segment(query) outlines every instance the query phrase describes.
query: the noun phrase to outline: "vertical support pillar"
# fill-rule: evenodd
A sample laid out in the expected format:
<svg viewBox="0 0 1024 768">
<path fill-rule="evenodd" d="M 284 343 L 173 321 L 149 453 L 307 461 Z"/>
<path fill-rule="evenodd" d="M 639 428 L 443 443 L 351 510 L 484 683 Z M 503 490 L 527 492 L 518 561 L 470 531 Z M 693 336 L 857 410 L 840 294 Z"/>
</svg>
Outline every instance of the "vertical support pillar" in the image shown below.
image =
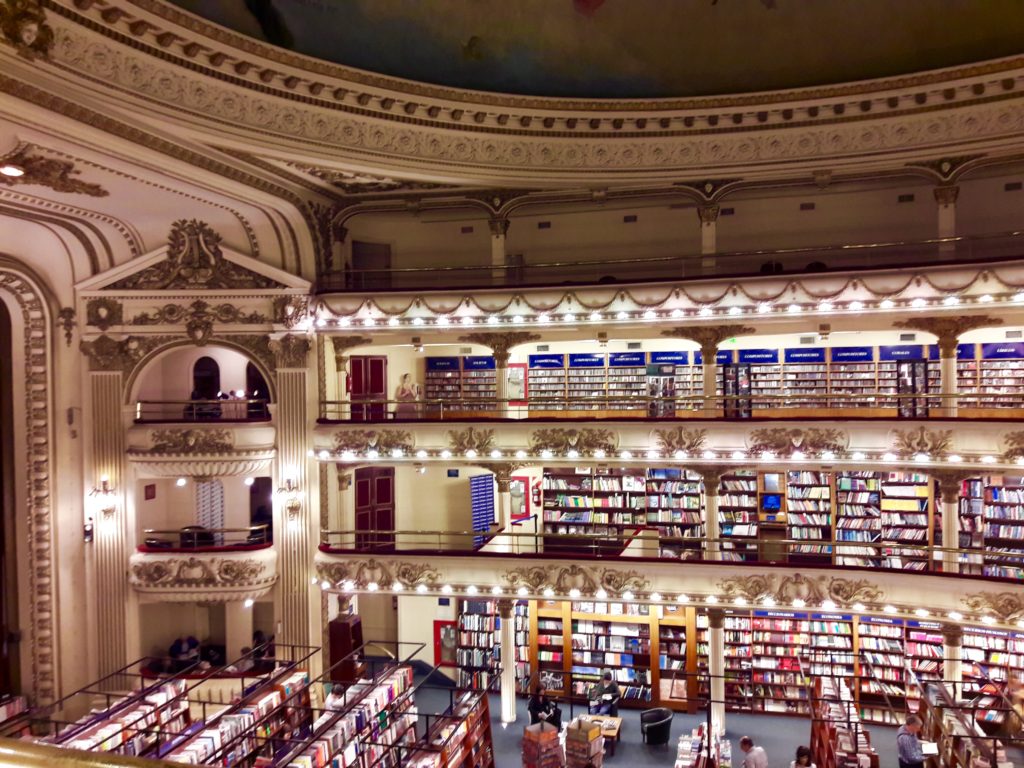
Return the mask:
<svg viewBox="0 0 1024 768">
<path fill-rule="evenodd" d="M 959 573 L 961 569 L 958 554 L 954 551 L 960 548 L 960 530 L 959 507 L 960 490 L 962 482 L 969 476 L 963 473 L 938 470 L 931 473 L 932 478 L 938 481 L 941 510 L 942 537 L 940 542 L 943 549 L 941 560 L 943 573 Z"/>
<path fill-rule="evenodd" d="M 712 254 L 717 254 L 717 222 L 720 211 L 720 206 L 716 204 L 697 205 L 697 211 L 700 222 L 701 246 L 702 258 L 701 262 L 702 274 L 715 269 L 716 261 Z"/>
<path fill-rule="evenodd" d="M 489 225 L 491 237 L 491 254 L 492 280 L 495 285 L 503 285 L 507 282 L 506 239 L 510 221 L 506 217 L 494 216 L 489 219 Z"/>
<path fill-rule="evenodd" d="M 715 418 L 721 415 L 722 409 L 717 402 L 717 384 L 718 380 L 717 369 L 717 343 L 702 343 L 702 392 L 703 396 L 702 413 L 706 418 Z"/>
<path fill-rule="evenodd" d="M 695 342 L 700 346 L 702 357 L 702 378 L 704 402 L 701 410 L 705 418 L 716 418 L 721 416 L 721 404 L 717 402 L 717 366 L 716 361 L 718 346 L 727 339 L 754 334 L 755 328 L 736 324 L 734 325 L 702 326 L 685 326 L 672 328 L 662 331 L 663 336 L 686 339 Z"/>
<path fill-rule="evenodd" d="M 345 464 L 336 464 L 338 487 L 338 531 L 355 531 L 355 509 L 353 485 L 353 469 Z M 338 543 L 342 546 L 355 546 L 354 534 L 351 541 L 342 540 Z"/>
<path fill-rule="evenodd" d="M 956 237 L 956 203 L 960 189 L 957 184 L 935 186 L 933 191 L 937 206 L 937 238 L 951 238 Z M 939 247 L 940 259 L 949 259 L 955 257 L 956 243 L 942 243 Z"/>
<path fill-rule="evenodd" d="M 709 626 L 708 633 L 708 660 L 711 722 L 712 732 L 716 731 L 721 734 L 725 734 L 725 676 L 724 611 L 720 609 L 708 609 Z"/>
<path fill-rule="evenodd" d="M 311 345 L 307 337 L 289 334 L 270 343 L 276 357 L 278 390 L 277 453 L 275 464 L 275 479 L 278 488 L 286 487 L 290 481 L 298 492 L 299 499 L 291 504 L 280 494 L 275 495 L 275 523 L 274 537 L 279 559 L 279 577 L 277 586 L 276 617 L 281 629 L 277 641 L 287 644 L 306 645 L 320 638 L 319 623 L 319 595 L 309 588 L 315 537 L 313 532 L 319 522 L 318 483 L 310 474 L 307 450 L 309 425 L 308 358 Z"/>
<path fill-rule="evenodd" d="M 350 396 L 348 390 L 349 364 L 349 350 L 358 346 L 372 344 L 371 338 L 355 335 L 349 336 L 332 336 L 331 339 L 334 356 L 335 370 L 337 377 L 337 399 L 342 402 L 339 410 L 335 413 L 324 414 L 325 417 L 346 420 L 351 418 Z"/>
<path fill-rule="evenodd" d="M 704 559 L 717 562 L 721 557 L 719 509 L 721 476 L 725 471 L 720 467 L 706 467 L 699 470 L 704 482 L 705 518 L 705 546 Z"/>
<path fill-rule="evenodd" d="M 962 693 L 962 677 L 963 673 L 962 654 L 962 645 L 963 631 L 961 627 L 956 625 L 944 625 L 943 630 L 944 668 L 943 679 L 951 685 L 952 693 L 954 700 L 960 700 Z"/>
<path fill-rule="evenodd" d="M 227 661 L 232 661 L 241 656 L 241 648 L 252 646 L 253 622 L 253 613 L 252 608 L 246 608 L 243 601 L 230 601 L 225 603 L 225 622 L 226 646 L 225 655 Z"/>
<path fill-rule="evenodd" d="M 499 635 L 499 651 L 501 663 L 500 695 L 501 699 L 501 720 L 502 724 L 515 723 L 517 715 L 516 710 L 515 648 L 515 624 L 513 614 L 514 600 L 503 599 L 498 601 L 498 608 L 501 625 Z"/>
<path fill-rule="evenodd" d="M 350 244 L 347 238 L 348 230 L 343 224 L 333 222 L 331 230 L 331 271 L 342 273 L 343 279 L 347 281 L 349 277 L 351 249 Z"/>
</svg>

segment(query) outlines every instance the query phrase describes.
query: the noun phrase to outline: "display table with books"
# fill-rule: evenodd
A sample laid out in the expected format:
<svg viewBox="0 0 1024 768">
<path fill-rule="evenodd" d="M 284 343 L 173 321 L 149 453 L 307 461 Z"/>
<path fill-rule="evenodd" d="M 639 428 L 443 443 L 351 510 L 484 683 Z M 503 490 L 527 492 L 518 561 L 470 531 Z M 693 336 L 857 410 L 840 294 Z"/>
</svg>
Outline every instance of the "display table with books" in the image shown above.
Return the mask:
<svg viewBox="0 0 1024 768">
<path fill-rule="evenodd" d="M 601 768 L 603 763 L 605 740 L 600 723 L 590 722 L 584 715 L 571 722 L 565 733 L 565 746 L 566 764 L 568 768 Z"/>
<path fill-rule="evenodd" d="M 608 745 L 610 755 L 614 757 L 616 746 L 619 740 L 623 720 L 621 717 L 606 715 L 593 715 L 587 714 L 579 716 L 579 720 L 584 723 L 588 723 L 599 727 L 602 736 Z"/>
</svg>

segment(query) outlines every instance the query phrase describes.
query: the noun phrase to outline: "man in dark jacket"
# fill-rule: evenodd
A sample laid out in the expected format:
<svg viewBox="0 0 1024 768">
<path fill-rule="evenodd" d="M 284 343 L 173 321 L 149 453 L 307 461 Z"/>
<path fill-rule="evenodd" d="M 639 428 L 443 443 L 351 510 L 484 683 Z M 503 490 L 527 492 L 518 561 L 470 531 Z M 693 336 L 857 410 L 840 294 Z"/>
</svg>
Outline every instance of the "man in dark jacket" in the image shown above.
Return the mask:
<svg viewBox="0 0 1024 768">
<path fill-rule="evenodd" d="M 924 756 L 918 735 L 922 727 L 922 721 L 917 715 L 908 715 L 904 725 L 897 730 L 897 739 L 899 768 L 924 768 Z"/>
</svg>

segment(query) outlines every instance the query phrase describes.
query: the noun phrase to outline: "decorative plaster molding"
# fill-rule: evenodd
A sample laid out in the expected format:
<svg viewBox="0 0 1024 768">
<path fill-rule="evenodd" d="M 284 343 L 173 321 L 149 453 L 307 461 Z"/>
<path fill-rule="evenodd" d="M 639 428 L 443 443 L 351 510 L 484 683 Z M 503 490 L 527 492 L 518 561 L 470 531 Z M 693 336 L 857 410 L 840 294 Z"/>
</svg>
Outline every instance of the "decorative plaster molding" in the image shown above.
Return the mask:
<svg viewBox="0 0 1024 768">
<path fill-rule="evenodd" d="M 277 296 L 273 301 L 273 316 L 274 322 L 282 324 L 290 330 L 307 323 L 310 319 L 310 313 L 309 302 L 306 296 L 293 295 Z"/>
<path fill-rule="evenodd" d="M 802 600 L 805 604 L 818 606 L 827 599 L 848 606 L 856 602 L 876 602 L 884 599 L 884 592 L 868 580 L 822 576 L 807 577 L 798 573 L 787 576 L 763 575 L 737 576 L 723 579 L 717 583 L 721 591 L 727 598 L 742 597 L 753 604 L 768 598 L 781 605 L 791 605 L 794 600 Z"/>
<path fill-rule="evenodd" d="M 1016 431 L 1007 434 L 1004 439 L 1007 447 L 1002 455 L 1003 461 L 1016 461 L 1024 459 L 1024 431 Z"/>
<path fill-rule="evenodd" d="M 481 332 L 467 334 L 459 337 L 459 341 L 466 343 L 483 345 L 491 349 L 494 357 L 497 368 L 507 368 L 510 352 L 515 346 L 538 341 L 542 338 L 539 334 L 522 331 L 514 332 Z"/>
<path fill-rule="evenodd" d="M 38 59 L 48 60 L 54 43 L 54 31 L 47 22 L 45 13 L 37 0 L 4 0 L 0 6 L 0 32 L 5 43 L 14 47 L 19 55 L 31 60 Z"/>
<path fill-rule="evenodd" d="M 23 145 L 0 159 L 0 165 L 17 165 L 24 171 L 21 176 L 12 176 L 0 174 L 0 185 L 8 186 L 27 185 L 40 185 L 61 193 L 81 194 L 93 197 L 106 197 L 110 193 L 98 184 L 85 182 L 75 177 L 80 173 L 70 161 L 54 159 L 31 153 L 28 145 Z"/>
<path fill-rule="evenodd" d="M 150 353 L 158 348 L 175 340 L 174 336 L 159 335 L 155 336 L 129 336 L 117 341 L 104 334 L 94 340 L 80 342 L 80 348 L 89 359 L 91 371 L 121 372 L 126 375 L 131 373 L 139 362 Z"/>
<path fill-rule="evenodd" d="M 374 449 L 383 455 L 397 449 L 407 455 L 413 451 L 414 445 L 414 437 L 410 431 L 393 429 L 350 429 L 336 432 L 333 438 L 334 450 L 340 452 L 350 451 L 357 452 L 365 452 Z"/>
<path fill-rule="evenodd" d="M 910 458 L 920 454 L 924 454 L 936 459 L 944 459 L 950 452 L 953 441 L 953 430 L 933 430 L 922 426 L 907 430 L 894 430 L 892 446 L 895 453 L 904 459 Z"/>
<path fill-rule="evenodd" d="M 1005 622 L 1016 620 L 1024 617 L 1024 593 L 1006 591 L 1008 592 L 989 592 L 969 593 L 961 599 L 966 609 L 985 615 L 992 615 Z"/>
<path fill-rule="evenodd" d="M 461 430 L 449 430 L 447 434 L 450 448 L 457 453 L 464 454 L 471 450 L 476 451 L 478 455 L 482 456 L 493 448 L 495 429 L 478 429 L 471 426 Z"/>
<path fill-rule="evenodd" d="M 707 362 L 714 361 L 718 346 L 725 340 L 739 336 L 745 336 L 755 334 L 755 328 L 738 324 L 728 324 L 716 326 L 686 326 L 662 330 L 661 335 L 668 337 L 685 339 L 696 342 L 701 347 L 703 360 Z"/>
<path fill-rule="evenodd" d="M 536 452 L 549 450 L 562 456 L 570 450 L 574 450 L 581 454 L 593 454 L 597 451 L 603 451 L 608 454 L 614 452 L 618 442 L 617 435 L 613 430 L 588 428 L 577 429 L 571 428 L 548 428 L 536 430 L 532 433 L 530 440 L 531 449 Z"/>
<path fill-rule="evenodd" d="M 200 299 L 192 302 L 187 306 L 179 304 L 166 304 L 151 312 L 143 312 L 131 318 L 129 325 L 171 325 L 186 324 L 187 335 L 198 344 L 206 343 L 214 322 L 229 324 L 264 324 L 269 322 L 266 316 L 256 311 L 247 313 L 228 303 L 213 305 Z M 103 299 L 94 299 L 89 302 L 89 306 Z M 204 333 L 198 332 L 200 328 L 209 330 Z"/>
<path fill-rule="evenodd" d="M 236 450 L 232 452 L 208 455 L 154 454 L 132 450 L 127 451 L 128 458 L 141 475 L 156 477 L 200 477 L 204 478 L 250 476 L 268 472 L 270 463 L 275 457 L 275 451 L 272 447 L 264 449 Z"/>
<path fill-rule="evenodd" d="M 135 590 L 155 599 L 172 602 L 225 602 L 260 597 L 266 595 L 277 580 L 277 554 L 272 547 L 236 553 L 133 553 L 129 563 L 129 582 Z"/>
<path fill-rule="evenodd" d="M 70 307 L 63 307 L 58 313 L 58 323 L 64 334 L 66 344 L 69 348 L 72 343 L 73 334 L 76 323 L 76 314 L 74 309 Z"/>
<path fill-rule="evenodd" d="M 941 357 L 955 359 L 959 337 L 970 330 L 998 326 L 1003 324 L 1003 320 L 986 315 L 957 315 L 953 316 L 916 317 L 894 322 L 893 327 L 918 331 L 936 335 Z"/>
<path fill-rule="evenodd" d="M 654 430 L 655 443 L 662 454 L 669 456 L 681 451 L 690 454 L 696 454 L 705 449 L 708 429 L 689 429 L 682 427 L 674 427 L 674 428 Z"/>
<path fill-rule="evenodd" d="M 152 454 L 215 454 L 233 451 L 233 434 L 231 430 L 218 428 L 210 429 L 188 429 L 174 428 L 151 431 L 151 437 L 152 445 L 148 452 Z"/>
<path fill-rule="evenodd" d="M 849 440 L 848 433 L 838 429 L 813 428 L 809 429 L 779 427 L 752 430 L 747 440 L 748 452 L 752 455 L 757 456 L 768 453 L 781 458 L 790 457 L 797 452 L 819 456 L 823 453 L 830 452 L 838 456 L 845 453 Z"/>
<path fill-rule="evenodd" d="M 103 332 L 114 326 L 120 326 L 123 322 L 123 306 L 119 300 L 108 297 L 90 298 L 86 304 L 86 325 L 95 326 Z"/>
<path fill-rule="evenodd" d="M 560 567 L 529 566 L 510 569 L 501 575 L 501 579 L 513 590 L 525 587 L 535 594 L 540 594 L 546 589 L 552 589 L 563 595 L 567 595 L 573 588 L 592 595 L 599 589 L 603 589 L 612 596 L 618 596 L 627 591 L 644 591 L 650 586 L 650 580 L 638 571 L 603 567 L 571 565 Z"/>
<path fill-rule="evenodd" d="M 311 343 L 308 337 L 291 334 L 288 334 L 279 339 L 270 341 L 269 346 L 275 357 L 278 368 L 306 369 L 309 352 L 311 348 Z"/>
<path fill-rule="evenodd" d="M 499 493 L 510 493 L 512 474 L 527 465 L 526 464 L 517 462 L 490 462 L 488 463 L 479 463 L 480 467 L 492 473 Z"/>
<path fill-rule="evenodd" d="M 406 561 L 383 561 L 372 558 L 367 560 L 327 561 L 317 560 L 315 564 L 317 574 L 319 579 L 334 585 L 341 585 L 350 580 L 356 588 L 365 588 L 372 583 L 376 584 L 381 588 L 388 588 L 397 583 L 406 589 L 413 589 L 421 584 L 436 589 L 440 584 L 443 577 L 433 566 L 427 563 Z"/>
</svg>

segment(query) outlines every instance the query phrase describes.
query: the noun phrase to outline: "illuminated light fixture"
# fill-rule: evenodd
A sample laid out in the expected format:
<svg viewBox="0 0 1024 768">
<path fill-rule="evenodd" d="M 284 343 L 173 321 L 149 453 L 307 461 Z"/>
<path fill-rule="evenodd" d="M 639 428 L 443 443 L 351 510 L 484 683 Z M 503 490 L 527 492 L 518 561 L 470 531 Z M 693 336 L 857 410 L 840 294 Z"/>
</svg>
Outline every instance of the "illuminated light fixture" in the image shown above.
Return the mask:
<svg viewBox="0 0 1024 768">
<path fill-rule="evenodd" d="M 607 592 L 604 588 L 599 588 L 595 594 L 595 598 L 599 600 L 604 600 L 608 597 Z"/>
<path fill-rule="evenodd" d="M 364 318 L 363 325 L 366 327 L 373 327 L 376 325 L 376 321 L 371 317 Z"/>
<path fill-rule="evenodd" d="M 771 304 L 765 302 L 761 302 L 757 307 L 757 313 L 762 314 L 771 312 L 772 308 Z"/>
<path fill-rule="evenodd" d="M 114 489 L 110 484 L 108 476 L 105 475 L 101 477 L 99 486 L 92 489 L 89 495 L 97 500 L 97 506 L 105 516 L 111 515 L 115 511 L 117 499 Z M 178 480 L 183 480 L 183 477 Z"/>
<path fill-rule="evenodd" d="M 470 459 L 474 459 L 478 456 L 478 452 L 476 450 L 471 448 L 465 452 L 465 456 Z"/>
<path fill-rule="evenodd" d="M 712 311 L 710 307 L 704 306 L 698 312 L 699 316 L 706 317 L 711 315 Z"/>
<path fill-rule="evenodd" d="M 853 311 L 860 311 L 864 309 L 864 302 L 857 300 L 848 303 L 848 308 Z"/>
<path fill-rule="evenodd" d="M 926 618 L 931 614 L 928 610 L 921 608 L 917 608 L 914 612 L 917 616 L 922 618 Z"/>
<path fill-rule="evenodd" d="M 351 461 L 355 460 L 355 455 L 353 451 L 349 450 L 346 450 L 341 453 L 341 459 L 344 461 Z"/>
<path fill-rule="evenodd" d="M 628 313 L 624 311 L 619 311 L 616 315 L 616 319 L 621 321 L 629 319 Z"/>
<path fill-rule="evenodd" d="M 655 459 L 659 458 L 659 452 L 655 450 L 648 450 L 646 453 L 646 457 L 649 459 Z"/>
<path fill-rule="evenodd" d="M 243 482 L 247 486 L 251 486 L 255 483 L 255 479 L 251 477 L 246 477 Z"/>
<path fill-rule="evenodd" d="M 466 594 L 471 595 L 476 595 L 478 592 L 478 588 L 474 585 L 470 585 L 466 587 Z"/>
<path fill-rule="evenodd" d="M 379 452 L 374 449 L 369 449 L 366 454 L 367 458 L 371 460 L 375 460 L 379 458 Z"/>
<path fill-rule="evenodd" d="M 581 591 L 577 588 L 571 588 L 568 593 L 568 596 L 572 599 L 578 599 L 581 595 Z"/>
<path fill-rule="evenodd" d="M 761 453 L 761 459 L 767 461 L 774 460 L 775 456 L 774 452 L 769 451 L 765 451 Z"/>
<path fill-rule="evenodd" d="M 525 321 L 522 315 L 516 315 L 512 317 L 512 322 L 515 324 L 521 324 Z"/>
<path fill-rule="evenodd" d="M 243 603 L 244 608 L 252 608 L 254 604 L 254 600 L 251 598 L 247 598 Z"/>
<path fill-rule="evenodd" d="M 1019 627 L 1024 628 L 1024 619 L 1023 619 L 1016 621 L 1016 625 Z"/>
<path fill-rule="evenodd" d="M 879 307 L 883 309 L 890 309 L 894 307 L 894 302 L 889 299 L 885 299 L 879 302 Z"/>
<path fill-rule="evenodd" d="M 745 458 L 745 454 L 741 451 L 733 451 L 730 457 L 734 460 L 742 460 Z"/>
<path fill-rule="evenodd" d="M 677 450 L 674 454 L 674 458 L 678 460 L 684 460 L 688 458 L 688 453 L 683 450 Z"/>
<path fill-rule="evenodd" d="M 445 449 L 441 451 L 440 456 L 442 459 L 450 459 L 452 455 L 451 451 L 447 449 Z"/>
<path fill-rule="evenodd" d="M 571 449 L 566 454 L 567 458 L 571 459 L 575 459 L 579 457 L 579 453 L 576 449 Z"/>
<path fill-rule="evenodd" d="M 893 614 L 897 612 L 897 610 L 894 606 L 890 605 L 885 605 L 882 611 L 888 614 Z"/>
<path fill-rule="evenodd" d="M 981 462 L 985 464 L 992 464 L 996 462 L 996 458 L 990 455 L 986 455 L 981 458 Z"/>
<path fill-rule="evenodd" d="M 1019 292 L 1014 295 L 1012 300 L 1017 303 L 1021 303 L 1024 302 L 1024 292 Z"/>
<path fill-rule="evenodd" d="M 501 595 L 503 591 L 501 587 L 496 585 L 491 588 L 491 594 L 494 595 Z"/>
<path fill-rule="evenodd" d="M 741 596 L 737 596 L 733 601 L 735 605 L 740 606 L 745 606 L 747 603 L 747 599 Z"/>
<path fill-rule="evenodd" d="M 990 616 L 986 615 L 981 617 L 981 621 L 987 625 L 991 625 L 996 623 L 996 620 Z"/>
<path fill-rule="evenodd" d="M 428 454 L 426 450 L 421 449 L 416 452 L 416 458 L 421 459 L 423 459 L 427 458 Z"/>
<path fill-rule="evenodd" d="M 553 453 L 550 449 L 545 449 L 541 451 L 541 457 L 545 459 L 549 459 L 553 458 Z"/>
<path fill-rule="evenodd" d="M 713 595 L 705 597 L 705 602 L 708 604 L 717 604 L 719 601 L 717 597 Z"/>
<path fill-rule="evenodd" d="M 989 294 L 985 294 L 979 297 L 978 301 L 982 303 L 990 303 L 993 301 L 993 297 Z"/>
<path fill-rule="evenodd" d="M 796 608 L 802 608 L 806 606 L 806 601 L 800 598 L 797 598 L 792 601 L 792 606 Z"/>
<path fill-rule="evenodd" d="M 1024 465 L 1024 456 L 1020 457 L 1018 457 L 1014 462 L 1018 465 Z"/>
<path fill-rule="evenodd" d="M 468 316 L 461 317 L 461 324 L 467 326 L 475 324 L 473 318 Z"/>
<path fill-rule="evenodd" d="M 861 612 L 865 611 L 865 607 L 863 603 L 858 602 L 853 604 L 852 608 L 854 611 Z"/>
<path fill-rule="evenodd" d="M 403 457 L 404 453 L 401 448 L 396 448 L 391 450 L 390 454 L 392 458 L 399 458 Z"/>
<path fill-rule="evenodd" d="M 320 587 L 322 591 L 327 591 L 330 587 L 330 583 L 325 580 L 320 583 Z"/>
<path fill-rule="evenodd" d="M 767 607 L 773 607 L 777 604 L 774 598 L 770 596 L 765 596 L 762 601 L 762 604 Z"/>
<path fill-rule="evenodd" d="M 489 315 L 486 322 L 490 325 L 494 325 L 499 324 L 500 320 L 496 315 Z"/>
<path fill-rule="evenodd" d="M 355 587 L 355 583 L 351 580 L 347 580 L 342 583 L 342 589 L 346 592 L 350 592 L 354 591 Z"/>
<path fill-rule="evenodd" d="M 682 603 L 688 603 L 690 600 L 689 596 L 685 594 L 680 594 L 677 598 L 677 602 Z"/>
<path fill-rule="evenodd" d="M 624 601 L 634 601 L 634 593 L 628 589 L 627 591 L 623 592 L 621 596 Z"/>
<path fill-rule="evenodd" d="M 527 452 L 521 449 L 516 451 L 515 456 L 518 459 L 525 459 L 527 456 Z"/>
<path fill-rule="evenodd" d="M 424 475 L 426 472 L 426 467 L 421 464 L 417 464 L 415 467 L 416 472 L 421 475 Z"/>
<path fill-rule="evenodd" d="M 602 317 L 601 313 L 594 311 L 589 316 L 589 320 L 593 322 L 601 321 Z"/>
<path fill-rule="evenodd" d="M 174 484 L 178 487 L 184 487 L 187 483 L 187 479 L 183 477 L 178 477 Z"/>
<path fill-rule="evenodd" d="M 836 605 L 834 601 L 830 600 L 824 600 L 821 605 L 822 609 L 828 611 L 832 611 L 836 610 Z"/>
<path fill-rule="evenodd" d="M 551 587 L 546 587 L 542 593 L 544 597 L 549 598 L 554 597 L 554 591 Z"/>
<path fill-rule="evenodd" d="M 921 463 L 925 463 L 930 462 L 931 458 L 928 454 L 923 453 L 919 453 L 914 456 L 915 461 Z"/>
<path fill-rule="evenodd" d="M 367 585 L 367 590 L 371 592 L 375 592 L 379 590 L 379 586 L 377 582 L 370 581 Z"/>
<path fill-rule="evenodd" d="M 822 312 L 830 312 L 834 310 L 834 306 L 831 302 L 827 301 L 823 301 L 818 303 L 818 310 Z"/>
<path fill-rule="evenodd" d="M 301 506 L 301 497 L 298 486 L 293 478 L 286 478 L 283 485 L 277 489 L 277 495 L 281 500 L 289 519 L 294 519 L 297 515 Z"/>
<path fill-rule="evenodd" d="M 677 308 L 671 311 L 671 318 L 678 318 L 683 317 L 684 313 L 681 309 Z"/>
<path fill-rule="evenodd" d="M 403 586 L 400 582 L 396 581 L 392 583 L 392 592 L 400 592 L 403 590 Z"/>
<path fill-rule="evenodd" d="M 594 452 L 594 457 L 600 459 L 602 459 L 606 457 L 606 453 L 604 449 L 599 449 Z"/>
<path fill-rule="evenodd" d="M 393 327 L 395 327 L 399 325 L 399 321 L 397 317 L 391 317 L 388 321 L 388 326 Z"/>
<path fill-rule="evenodd" d="M 835 453 L 831 451 L 825 451 L 821 453 L 821 459 L 827 461 L 831 461 L 835 459 Z"/>
<path fill-rule="evenodd" d="M 856 461 L 862 461 L 866 458 L 865 453 L 857 451 L 859 452 L 854 452 L 851 456 L 852 459 Z"/>
<path fill-rule="evenodd" d="M 344 327 L 348 327 L 351 323 L 351 319 L 347 317 L 342 317 L 337 321 L 340 326 Z"/>
<path fill-rule="evenodd" d="M 441 315 L 436 318 L 436 325 L 446 327 L 450 324 L 450 318 L 445 315 Z"/>
<path fill-rule="evenodd" d="M 421 326 L 425 323 L 424 322 L 423 318 L 419 317 L 415 317 L 412 321 L 412 325 L 417 326 Z"/>
<path fill-rule="evenodd" d="M 522 586 L 517 589 L 517 595 L 522 597 L 528 595 L 530 591 L 524 586 Z"/>
<path fill-rule="evenodd" d="M 802 312 L 802 307 L 797 304 L 790 304 L 787 308 L 787 312 L 793 314 Z"/>
<path fill-rule="evenodd" d="M 947 461 L 954 463 L 960 463 L 963 461 L 963 457 L 956 454 L 954 454 L 947 457 Z"/>
<path fill-rule="evenodd" d="M 707 450 L 702 453 L 703 458 L 708 460 L 716 458 L 716 454 L 713 451 Z"/>
<path fill-rule="evenodd" d="M 960 299 L 955 296 L 948 296 L 942 301 L 943 305 L 948 306 L 955 306 L 960 304 Z"/>
<path fill-rule="evenodd" d="M 927 303 L 924 299 L 919 297 L 912 300 L 911 307 L 916 308 L 921 308 L 926 307 Z"/>
<path fill-rule="evenodd" d="M 427 592 L 428 591 L 428 587 L 424 584 L 420 583 L 422 584 L 418 584 L 416 588 L 416 592 L 422 594 Z"/>
<path fill-rule="evenodd" d="M 502 457 L 502 452 L 498 449 L 494 449 L 489 453 L 490 457 L 494 459 L 498 459 Z"/>
<path fill-rule="evenodd" d="M 550 322 L 550 316 L 545 313 L 537 316 L 537 322 L 542 324 L 546 324 Z"/>
<path fill-rule="evenodd" d="M 960 612 L 952 611 L 947 614 L 947 617 L 955 621 L 959 621 L 963 619 L 963 616 Z"/>
<path fill-rule="evenodd" d="M 628 460 L 632 458 L 632 454 L 629 450 L 624 450 L 620 452 L 620 458 L 625 459 L 623 460 Z"/>
<path fill-rule="evenodd" d="M 4 163 L 0 168 L 0 174 L 10 178 L 18 178 L 24 176 L 25 170 L 22 166 L 12 163 Z"/>
<path fill-rule="evenodd" d="M 318 458 L 321 460 L 326 460 L 328 459 L 330 454 L 327 450 L 321 450 L 318 454 Z"/>
<path fill-rule="evenodd" d="M 563 314 L 562 319 L 565 322 L 574 322 L 576 319 L 575 314 L 567 312 Z"/>
<path fill-rule="evenodd" d="M 646 310 L 643 314 L 643 319 L 647 321 L 651 321 L 657 319 L 657 313 L 652 310 Z"/>
<path fill-rule="evenodd" d="M 659 602 L 663 599 L 659 592 L 654 592 L 649 595 L 649 599 L 653 602 Z"/>
<path fill-rule="evenodd" d="M 882 457 L 884 461 L 889 462 L 896 461 L 898 457 L 894 453 L 890 452 L 886 452 Z"/>
<path fill-rule="evenodd" d="M 731 315 L 737 315 L 741 314 L 742 311 L 740 307 L 734 306 L 728 310 L 728 314 Z"/>
<path fill-rule="evenodd" d="M 452 594 L 453 590 L 453 589 L 450 585 L 446 584 L 442 586 L 441 591 L 444 594 Z"/>
</svg>

